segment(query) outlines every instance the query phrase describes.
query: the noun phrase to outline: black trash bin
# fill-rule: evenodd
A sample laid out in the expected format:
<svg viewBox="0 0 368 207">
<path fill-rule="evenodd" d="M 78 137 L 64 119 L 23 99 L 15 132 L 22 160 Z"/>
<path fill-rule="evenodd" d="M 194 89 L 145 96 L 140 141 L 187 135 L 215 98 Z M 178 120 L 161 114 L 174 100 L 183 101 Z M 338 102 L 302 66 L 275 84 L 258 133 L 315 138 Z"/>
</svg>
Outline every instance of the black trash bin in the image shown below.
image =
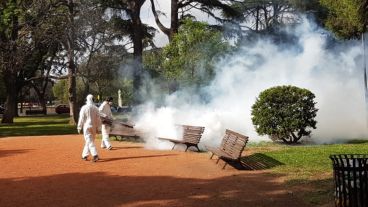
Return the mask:
<svg viewBox="0 0 368 207">
<path fill-rule="evenodd" d="M 330 159 L 332 160 L 333 164 L 334 175 L 335 189 L 335 207 L 368 207 L 368 154 L 340 154 L 338 155 L 330 155 Z"/>
</svg>

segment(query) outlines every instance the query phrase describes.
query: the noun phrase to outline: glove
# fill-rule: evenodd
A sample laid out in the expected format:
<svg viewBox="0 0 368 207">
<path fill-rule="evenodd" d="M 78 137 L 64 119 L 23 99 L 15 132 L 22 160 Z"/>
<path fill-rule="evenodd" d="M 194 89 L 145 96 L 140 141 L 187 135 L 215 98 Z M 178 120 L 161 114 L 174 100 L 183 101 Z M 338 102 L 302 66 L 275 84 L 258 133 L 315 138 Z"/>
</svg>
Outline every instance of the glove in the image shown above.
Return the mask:
<svg viewBox="0 0 368 207">
<path fill-rule="evenodd" d="M 76 129 L 78 130 L 78 134 L 81 134 L 81 129 Z"/>
</svg>

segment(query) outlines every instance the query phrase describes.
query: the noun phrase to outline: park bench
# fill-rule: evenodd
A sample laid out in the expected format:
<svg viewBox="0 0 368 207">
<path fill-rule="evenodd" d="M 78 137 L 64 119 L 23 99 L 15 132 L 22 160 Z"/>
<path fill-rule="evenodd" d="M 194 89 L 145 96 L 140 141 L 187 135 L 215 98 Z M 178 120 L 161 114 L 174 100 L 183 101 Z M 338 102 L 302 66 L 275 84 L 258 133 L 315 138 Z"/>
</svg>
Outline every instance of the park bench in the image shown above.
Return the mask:
<svg viewBox="0 0 368 207">
<path fill-rule="evenodd" d="M 220 159 L 224 160 L 225 162 L 223 169 L 227 166 L 227 161 L 235 161 L 240 162 L 240 159 L 243 151 L 248 141 L 248 137 L 233 131 L 226 129 L 226 132 L 222 140 L 220 147 L 216 148 L 206 146 L 207 150 L 211 152 L 212 154 L 210 158 L 211 160 L 214 155 L 215 155 L 219 158 L 218 159 L 216 163 L 218 163 Z"/>
<path fill-rule="evenodd" d="M 120 121 L 118 120 L 113 120 L 111 123 L 111 130 L 109 134 L 109 135 L 114 137 L 117 139 L 121 140 L 124 138 L 122 137 L 127 137 L 137 139 L 140 137 L 140 132 L 134 129 L 134 124 L 129 123 Z"/>
<path fill-rule="evenodd" d="M 117 139 L 121 140 L 124 138 L 122 137 L 127 137 L 137 139 L 141 136 L 137 135 L 140 133 L 134 129 L 134 124 L 129 123 L 118 120 L 114 120 L 106 116 L 105 114 L 101 113 L 100 114 L 100 118 L 102 123 L 111 127 L 110 131 L 109 136 L 115 137 Z"/>
<path fill-rule="evenodd" d="M 172 151 L 176 145 L 177 144 L 185 144 L 186 146 L 186 150 L 184 151 L 187 151 L 189 147 L 193 146 L 197 148 L 198 151 L 200 151 L 198 147 L 198 143 L 199 143 L 205 128 L 206 127 L 198 126 L 193 126 L 185 125 L 181 125 L 183 129 L 183 133 L 182 140 L 177 139 L 173 139 L 169 138 L 158 137 L 158 139 L 163 140 L 169 141 L 175 144 L 174 145 L 172 148 Z"/>
</svg>

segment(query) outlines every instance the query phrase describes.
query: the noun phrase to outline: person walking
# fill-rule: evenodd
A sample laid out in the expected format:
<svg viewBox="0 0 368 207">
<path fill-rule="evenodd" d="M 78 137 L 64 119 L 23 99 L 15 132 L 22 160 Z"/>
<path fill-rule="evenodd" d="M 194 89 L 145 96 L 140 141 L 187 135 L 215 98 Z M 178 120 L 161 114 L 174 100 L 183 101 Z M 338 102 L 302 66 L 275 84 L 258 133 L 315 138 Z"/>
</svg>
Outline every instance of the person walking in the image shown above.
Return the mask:
<svg viewBox="0 0 368 207">
<path fill-rule="evenodd" d="M 109 140 L 109 136 L 111 128 L 111 126 L 113 118 L 111 110 L 111 107 L 113 103 L 113 98 L 111 97 L 107 97 L 104 102 L 103 102 L 99 108 L 100 114 L 103 118 L 101 130 L 102 137 L 101 148 L 105 148 L 109 150 L 113 149 Z"/>
<path fill-rule="evenodd" d="M 101 122 L 98 108 L 95 105 L 93 101 L 93 95 L 89 94 L 86 98 L 86 104 L 81 108 L 79 116 L 78 125 L 77 124 L 78 133 L 80 134 L 82 129 L 83 129 L 83 133 L 85 141 L 85 142 L 82 154 L 82 159 L 86 161 L 90 153 L 92 157 L 91 161 L 95 162 L 99 159 L 98 155 L 97 150 L 94 143 L 96 135 L 101 125 Z"/>
</svg>

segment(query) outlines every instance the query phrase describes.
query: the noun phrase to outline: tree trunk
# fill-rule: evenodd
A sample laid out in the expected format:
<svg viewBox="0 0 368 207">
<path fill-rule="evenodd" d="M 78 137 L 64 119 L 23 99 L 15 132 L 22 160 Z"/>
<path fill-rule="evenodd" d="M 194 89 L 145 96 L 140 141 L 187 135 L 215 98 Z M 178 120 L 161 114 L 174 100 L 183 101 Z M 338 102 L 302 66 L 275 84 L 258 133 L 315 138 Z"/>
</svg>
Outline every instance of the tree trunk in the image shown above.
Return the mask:
<svg viewBox="0 0 368 207">
<path fill-rule="evenodd" d="M 47 111 L 46 100 L 44 97 L 44 96 L 40 97 L 39 96 L 39 100 L 42 110 L 42 114 L 47 115 Z"/>
<path fill-rule="evenodd" d="M 257 5 L 256 12 L 256 27 L 255 29 L 258 33 L 259 29 L 259 9 L 260 9 Z"/>
<path fill-rule="evenodd" d="M 76 86 L 75 67 L 72 53 L 74 52 L 72 51 L 68 51 L 68 57 L 69 61 L 68 68 L 68 88 L 69 98 L 70 114 L 71 120 L 70 118 L 70 123 L 72 124 L 76 124 L 78 121 L 78 111 L 76 101 Z"/>
<path fill-rule="evenodd" d="M 178 9 L 178 0 L 172 0 L 171 3 L 171 19 L 170 32 L 169 41 L 171 42 L 173 38 L 173 37 L 178 31 L 179 26 Z"/>
<path fill-rule="evenodd" d="M 76 67 L 74 61 L 74 39 L 75 41 L 74 34 L 74 4 L 73 0 L 69 0 L 68 3 L 69 15 L 68 19 L 69 21 L 69 25 L 67 37 L 67 44 L 68 66 L 68 93 L 69 97 L 70 115 L 70 123 L 75 125 L 78 121 L 78 110 L 76 100 Z"/>
<path fill-rule="evenodd" d="M 141 78 L 142 72 L 142 62 L 143 44 L 142 39 L 143 41 L 143 33 L 142 24 L 140 18 L 140 14 L 141 6 L 143 5 L 144 1 L 131 1 L 131 8 L 132 12 L 131 15 L 133 26 L 133 42 L 134 54 L 133 52 L 134 60 L 133 85 L 134 95 L 134 102 L 135 104 L 139 104 L 142 100 L 139 94 L 139 89 L 141 86 L 142 82 Z"/>
<path fill-rule="evenodd" d="M 47 110 L 46 103 L 45 94 L 44 90 L 42 93 L 39 89 L 38 87 L 33 84 L 32 85 L 33 89 L 36 91 L 38 98 L 39 104 L 41 105 L 42 109 L 42 114 L 47 115 Z"/>
<path fill-rule="evenodd" d="M 3 78 L 4 78 L 4 81 L 6 89 L 6 98 L 5 109 L 2 120 L 2 123 L 13 123 L 13 120 L 17 113 L 16 112 L 14 105 L 16 105 L 17 95 L 18 93 L 16 85 L 16 75 L 12 73 L 6 73 Z"/>
<path fill-rule="evenodd" d="M 12 24 L 12 27 L 9 39 L 3 37 L 0 41 L 5 41 L 7 46 L 8 51 L 4 52 L 5 56 L 6 57 L 2 56 L 2 58 L 6 59 L 6 63 L 2 66 L 3 78 L 5 84 L 6 92 L 6 100 L 5 109 L 2 120 L 2 123 L 13 123 L 14 117 L 18 115 L 15 105 L 17 104 L 18 87 L 17 86 L 17 58 L 16 60 L 17 46 L 18 33 L 19 27 L 18 16 L 12 16 L 10 24 Z M 16 5 L 16 1 L 13 0 L 8 2 Z"/>
</svg>

